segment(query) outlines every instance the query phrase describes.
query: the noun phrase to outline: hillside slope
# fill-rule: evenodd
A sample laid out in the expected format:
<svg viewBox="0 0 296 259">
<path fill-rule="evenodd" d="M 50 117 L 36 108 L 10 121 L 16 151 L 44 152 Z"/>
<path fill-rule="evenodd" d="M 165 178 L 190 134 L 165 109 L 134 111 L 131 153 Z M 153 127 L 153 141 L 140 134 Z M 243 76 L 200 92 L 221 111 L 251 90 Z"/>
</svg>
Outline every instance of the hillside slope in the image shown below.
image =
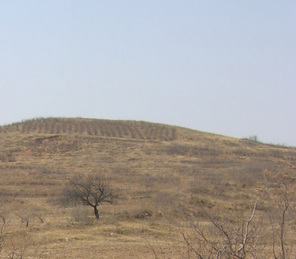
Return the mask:
<svg viewBox="0 0 296 259">
<path fill-rule="evenodd" d="M 40 258 L 77 258 L 91 247 L 95 250 L 105 251 L 107 258 L 117 258 L 116 248 L 126 249 L 122 253 L 130 258 L 137 258 L 138 253 L 154 258 L 150 243 L 157 238 L 159 244 L 168 243 L 173 228 L 174 234 L 178 234 L 176 228 L 187 219 L 190 212 L 194 211 L 199 214 L 201 208 L 206 208 L 214 214 L 228 218 L 235 214 L 248 212 L 257 199 L 259 212 L 265 213 L 276 210 L 278 203 L 277 194 L 281 189 L 282 183 L 288 185 L 291 196 L 294 195 L 296 175 L 296 148 L 268 145 L 258 142 L 222 136 L 179 127 L 147 122 L 57 118 L 41 118 L 0 127 L 0 199 L 11 222 L 6 231 L 20 240 L 19 220 L 21 215 L 31 220 L 28 229 L 22 225 L 21 231 L 31 236 L 34 241 L 28 247 L 28 255 L 39 245 L 43 247 Z M 100 223 L 93 222 L 91 209 L 79 207 L 73 209 L 61 207 L 59 203 L 64 185 L 73 175 L 82 172 L 99 172 L 108 176 L 119 197 L 115 205 L 105 205 L 100 208 L 102 215 Z M 42 215 L 45 223 L 41 223 L 37 215 Z M 89 258 L 98 258 L 89 253 Z"/>
</svg>

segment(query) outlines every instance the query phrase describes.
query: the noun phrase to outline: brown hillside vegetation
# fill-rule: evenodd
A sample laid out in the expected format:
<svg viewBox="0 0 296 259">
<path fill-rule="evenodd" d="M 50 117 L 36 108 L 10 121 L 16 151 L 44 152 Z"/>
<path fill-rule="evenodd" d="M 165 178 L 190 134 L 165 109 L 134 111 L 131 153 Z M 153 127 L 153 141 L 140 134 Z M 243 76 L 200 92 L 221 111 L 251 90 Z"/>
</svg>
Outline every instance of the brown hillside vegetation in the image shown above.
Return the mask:
<svg viewBox="0 0 296 259">
<path fill-rule="evenodd" d="M 264 144 L 246 139 L 239 139 L 196 131 L 179 127 L 138 121 L 119 121 L 87 119 L 41 118 L 0 127 L 0 258 L 216 258 L 215 254 L 220 253 L 218 258 L 294 258 L 296 251 L 295 225 L 296 148 Z M 63 203 L 64 188 L 71 177 L 82 174 L 99 173 L 108 178 L 117 198 L 114 203 L 99 205 L 100 219 L 96 221 L 91 207 L 79 205 L 74 207 L 65 207 Z M 236 252 L 246 256 L 237 257 Z"/>
</svg>

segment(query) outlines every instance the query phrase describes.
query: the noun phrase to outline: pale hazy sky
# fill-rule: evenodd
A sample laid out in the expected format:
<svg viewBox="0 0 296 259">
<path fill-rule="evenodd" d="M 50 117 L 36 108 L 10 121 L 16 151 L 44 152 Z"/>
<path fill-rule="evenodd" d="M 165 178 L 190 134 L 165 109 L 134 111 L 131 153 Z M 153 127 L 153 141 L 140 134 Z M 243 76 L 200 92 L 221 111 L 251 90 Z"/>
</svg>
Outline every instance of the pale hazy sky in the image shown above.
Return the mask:
<svg viewBox="0 0 296 259">
<path fill-rule="evenodd" d="M 255 135 L 263 142 L 296 146 L 296 0 L 250 0 L 246 1 L 230 0 L 107 0 L 103 1 L 97 0 L 0 0 L 0 36 L 1 42 L 0 77 L 0 125 L 37 117 L 76 117 L 141 120 L 181 126 L 240 138 Z"/>
</svg>

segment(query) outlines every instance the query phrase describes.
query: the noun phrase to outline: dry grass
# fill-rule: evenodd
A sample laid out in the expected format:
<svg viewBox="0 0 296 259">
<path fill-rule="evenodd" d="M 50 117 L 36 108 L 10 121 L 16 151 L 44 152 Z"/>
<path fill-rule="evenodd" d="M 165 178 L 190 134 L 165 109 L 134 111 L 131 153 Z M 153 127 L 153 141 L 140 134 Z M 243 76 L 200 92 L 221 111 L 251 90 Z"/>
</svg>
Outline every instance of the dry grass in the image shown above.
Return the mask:
<svg viewBox="0 0 296 259">
<path fill-rule="evenodd" d="M 7 220 L 4 233 L 5 240 L 0 257 L 6 258 L 12 251 L 23 254 L 23 258 L 140 258 L 179 258 L 183 258 L 186 245 L 182 240 L 181 233 L 187 229 L 192 212 L 202 221 L 206 220 L 200 208 L 205 208 L 214 216 L 232 221 L 234 215 L 244 214 L 252 208 L 254 201 L 258 200 L 258 211 L 268 219 L 271 212 L 276 216 L 279 211 L 278 203 L 281 199 L 281 184 L 285 181 L 290 187 L 291 199 L 293 203 L 296 175 L 296 148 L 275 146 L 247 140 L 243 140 L 195 131 L 178 127 L 144 122 L 52 118 L 46 119 L 42 118 L 0 127 L 0 212 Z M 114 188 L 119 195 L 116 204 L 100 206 L 101 220 L 93 220 L 92 209 L 87 207 L 63 208 L 59 202 L 62 189 L 67 179 L 79 172 L 102 172 L 108 175 Z M 289 245 L 295 242 L 295 229 L 291 227 L 287 236 Z M 294 216 L 288 216 L 289 224 L 293 224 Z M 30 222 L 26 228 L 26 221 Z"/>
</svg>

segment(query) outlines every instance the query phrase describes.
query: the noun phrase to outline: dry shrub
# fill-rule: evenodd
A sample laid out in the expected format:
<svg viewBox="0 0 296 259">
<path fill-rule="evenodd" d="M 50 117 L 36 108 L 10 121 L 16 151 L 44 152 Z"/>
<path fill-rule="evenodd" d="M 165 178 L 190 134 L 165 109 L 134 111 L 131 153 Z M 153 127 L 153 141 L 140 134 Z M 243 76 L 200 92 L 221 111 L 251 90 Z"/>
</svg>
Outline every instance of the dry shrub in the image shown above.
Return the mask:
<svg viewBox="0 0 296 259">
<path fill-rule="evenodd" d="M 7 238 L 6 238 L 3 244 L 2 251 L 0 249 L 0 258 L 7 259 L 17 259 L 28 258 L 29 250 L 29 249 L 33 242 L 32 236 L 27 233 L 29 232 L 25 231 L 20 231 L 11 236 Z"/>
<path fill-rule="evenodd" d="M 151 210 L 143 209 L 145 210 L 141 210 L 135 213 L 134 217 L 137 219 L 145 219 L 151 217 L 152 217 L 152 212 Z"/>
</svg>

